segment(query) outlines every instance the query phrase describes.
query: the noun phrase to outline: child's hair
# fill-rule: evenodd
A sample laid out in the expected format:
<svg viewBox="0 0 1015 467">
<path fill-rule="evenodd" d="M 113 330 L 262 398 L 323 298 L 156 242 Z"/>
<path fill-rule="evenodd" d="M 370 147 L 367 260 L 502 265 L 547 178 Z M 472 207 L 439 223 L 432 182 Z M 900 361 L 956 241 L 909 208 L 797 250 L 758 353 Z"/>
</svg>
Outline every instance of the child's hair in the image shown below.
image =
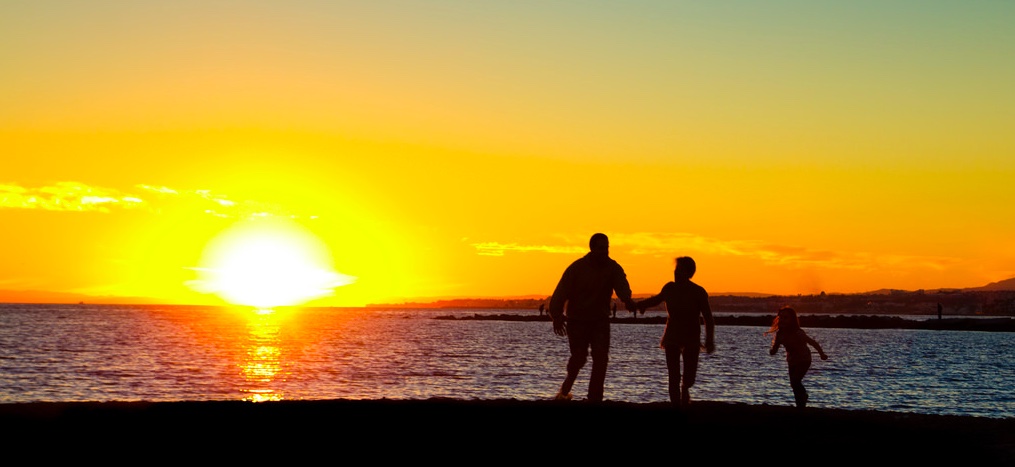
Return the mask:
<svg viewBox="0 0 1015 467">
<path fill-rule="evenodd" d="M 778 332 L 781 329 L 792 330 L 800 327 L 798 317 L 794 309 L 789 306 L 784 306 L 779 309 L 777 316 L 774 319 L 770 329 L 764 333 L 766 334 Z"/>
<path fill-rule="evenodd" d="M 683 256 L 675 258 L 675 268 L 674 272 L 675 278 L 678 274 L 678 272 L 682 272 L 682 275 L 689 279 L 694 276 L 696 269 L 696 263 L 690 256 Z"/>
</svg>

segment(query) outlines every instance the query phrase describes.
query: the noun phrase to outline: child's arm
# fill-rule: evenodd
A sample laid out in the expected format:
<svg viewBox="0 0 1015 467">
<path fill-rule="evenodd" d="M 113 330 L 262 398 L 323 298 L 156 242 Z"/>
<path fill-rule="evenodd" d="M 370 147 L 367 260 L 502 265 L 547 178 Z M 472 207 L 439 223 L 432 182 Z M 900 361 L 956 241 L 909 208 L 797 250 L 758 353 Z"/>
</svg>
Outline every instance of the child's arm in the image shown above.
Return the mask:
<svg viewBox="0 0 1015 467">
<path fill-rule="evenodd" d="M 772 343 L 770 350 L 770 355 L 775 355 L 777 352 L 781 344 L 780 336 L 781 335 L 777 332 L 773 338 Z"/>
<path fill-rule="evenodd" d="M 818 351 L 819 355 L 822 360 L 827 360 L 828 356 L 826 355 L 818 342 L 809 336 L 805 334 L 805 341 L 812 346 Z"/>
<path fill-rule="evenodd" d="M 664 293 L 660 291 L 660 293 L 651 297 L 635 302 L 635 306 L 639 311 L 643 313 L 647 309 L 658 305 L 662 303 L 664 299 Z"/>
</svg>

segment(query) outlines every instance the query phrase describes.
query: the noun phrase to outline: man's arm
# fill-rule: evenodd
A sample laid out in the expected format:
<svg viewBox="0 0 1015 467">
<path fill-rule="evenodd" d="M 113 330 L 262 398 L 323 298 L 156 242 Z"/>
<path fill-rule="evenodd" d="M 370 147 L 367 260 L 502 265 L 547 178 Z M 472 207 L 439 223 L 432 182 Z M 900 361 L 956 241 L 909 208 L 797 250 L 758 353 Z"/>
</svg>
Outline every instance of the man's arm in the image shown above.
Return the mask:
<svg viewBox="0 0 1015 467">
<path fill-rule="evenodd" d="M 568 267 L 562 275 L 551 297 L 548 310 L 548 313 L 553 322 L 553 330 L 556 335 L 562 336 L 566 335 L 566 330 L 564 316 L 564 307 L 567 300 L 567 293 L 571 280 L 571 267 Z"/>
<path fill-rule="evenodd" d="M 567 300 L 567 291 L 570 286 L 572 274 L 571 267 L 567 267 L 561 277 L 550 299 L 548 310 L 548 314 L 555 320 L 559 318 L 563 318 L 564 312 L 564 307 Z"/>
<path fill-rule="evenodd" d="M 637 311 L 637 304 L 632 297 L 632 291 L 623 269 L 619 264 L 615 262 L 616 268 L 616 272 L 614 276 L 614 280 L 613 289 L 619 299 L 624 302 L 627 310 L 633 312 Z"/>
</svg>

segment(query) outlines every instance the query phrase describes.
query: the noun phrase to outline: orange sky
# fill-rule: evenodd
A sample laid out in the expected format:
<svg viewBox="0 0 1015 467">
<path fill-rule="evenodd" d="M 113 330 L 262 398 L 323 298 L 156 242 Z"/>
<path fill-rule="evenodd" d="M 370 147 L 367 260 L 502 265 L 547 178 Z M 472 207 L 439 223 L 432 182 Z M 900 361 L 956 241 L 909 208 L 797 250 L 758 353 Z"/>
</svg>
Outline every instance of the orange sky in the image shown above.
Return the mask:
<svg viewBox="0 0 1015 467">
<path fill-rule="evenodd" d="M 214 243 L 252 219 L 287 219 L 316 250 L 317 267 L 335 282 L 315 304 L 352 306 L 432 297 L 549 295 L 566 265 L 585 252 L 590 234 L 604 231 L 637 293 L 654 293 L 671 277 L 674 256 L 691 255 L 699 262 L 697 281 L 713 293 L 750 291 L 782 294 L 978 286 L 1015 276 L 1015 112 L 1015 6 L 1007 2 L 856 2 L 825 6 L 785 1 L 710 5 L 644 1 L 619 4 L 578 2 L 150 2 L 108 3 L 38 1 L 0 4 L 0 286 L 3 291 L 48 291 L 177 303 L 217 303 L 220 298 L 199 285 Z"/>
</svg>

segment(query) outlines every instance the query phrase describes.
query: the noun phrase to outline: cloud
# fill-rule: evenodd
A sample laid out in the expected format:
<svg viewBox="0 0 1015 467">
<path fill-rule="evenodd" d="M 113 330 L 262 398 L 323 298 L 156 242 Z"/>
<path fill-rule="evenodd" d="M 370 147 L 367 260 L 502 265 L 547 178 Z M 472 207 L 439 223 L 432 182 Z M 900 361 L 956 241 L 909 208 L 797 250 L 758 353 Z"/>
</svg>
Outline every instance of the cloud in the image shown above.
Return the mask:
<svg viewBox="0 0 1015 467">
<path fill-rule="evenodd" d="M 4 184 L 0 185 L 0 209 L 36 209 L 54 211 L 109 212 L 113 209 L 135 209 L 144 207 L 144 202 L 140 197 L 111 189 L 91 186 L 75 182 L 60 182 L 49 186 L 27 188 L 16 185 Z"/>
<path fill-rule="evenodd" d="M 478 255 L 487 256 L 504 256 L 505 252 L 511 251 L 522 252 L 566 253 L 569 254 L 580 254 L 586 252 L 587 248 L 568 246 L 538 245 L 519 245 L 515 243 L 482 242 L 480 243 L 472 243 L 471 246 L 475 247 Z"/>
<path fill-rule="evenodd" d="M 955 258 L 936 256 L 904 255 L 895 254 L 889 255 L 853 251 L 845 252 L 816 249 L 795 245 L 784 245 L 755 240 L 736 239 L 732 240 L 715 238 L 686 233 L 641 232 L 630 234 L 610 234 L 611 247 L 614 251 L 621 249 L 630 255 L 671 256 L 678 252 L 689 255 L 707 254 L 725 256 L 737 256 L 759 260 L 769 265 L 796 268 L 822 268 L 855 270 L 859 271 L 906 266 L 937 270 L 942 270 L 961 261 Z M 582 254 L 588 250 L 584 245 L 520 245 L 516 243 L 482 242 L 471 244 L 479 255 L 502 256 L 508 252 L 538 252 L 554 254 Z"/>
<path fill-rule="evenodd" d="M 210 216 L 234 219 L 277 216 L 294 218 L 301 217 L 278 206 L 255 201 L 237 201 L 208 190 L 184 190 L 167 187 L 142 184 L 135 186 L 137 192 L 128 192 L 76 182 L 65 181 L 38 187 L 26 187 L 14 184 L 0 184 L 0 209 L 21 209 L 55 211 L 111 213 L 116 210 L 128 210 L 143 209 L 155 212 L 173 206 L 188 205 Z"/>
<path fill-rule="evenodd" d="M 632 254 L 662 255 L 682 251 L 720 255 L 747 257 L 762 260 L 765 264 L 797 268 L 821 268 L 858 270 L 867 270 L 905 265 L 940 270 L 959 262 L 956 258 L 937 256 L 903 255 L 897 254 L 886 255 L 863 251 L 837 251 L 817 249 L 804 246 L 777 244 L 763 241 L 738 239 L 730 240 L 707 237 L 686 233 L 638 233 L 632 234 L 611 236 L 611 243 L 619 247 L 628 248 Z"/>
</svg>

